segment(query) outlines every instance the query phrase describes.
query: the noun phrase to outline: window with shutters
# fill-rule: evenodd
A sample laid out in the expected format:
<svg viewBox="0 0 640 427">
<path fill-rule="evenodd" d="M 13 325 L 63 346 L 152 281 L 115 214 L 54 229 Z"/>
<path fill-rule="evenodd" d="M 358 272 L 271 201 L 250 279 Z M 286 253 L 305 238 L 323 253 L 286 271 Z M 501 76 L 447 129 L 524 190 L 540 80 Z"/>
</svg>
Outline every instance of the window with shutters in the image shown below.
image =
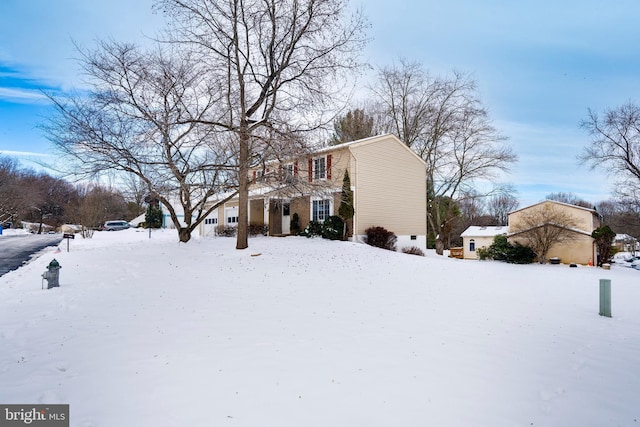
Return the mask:
<svg viewBox="0 0 640 427">
<path fill-rule="evenodd" d="M 317 158 L 313 158 L 313 179 L 315 180 L 322 179 L 326 179 L 326 157 L 321 157 Z"/>
</svg>

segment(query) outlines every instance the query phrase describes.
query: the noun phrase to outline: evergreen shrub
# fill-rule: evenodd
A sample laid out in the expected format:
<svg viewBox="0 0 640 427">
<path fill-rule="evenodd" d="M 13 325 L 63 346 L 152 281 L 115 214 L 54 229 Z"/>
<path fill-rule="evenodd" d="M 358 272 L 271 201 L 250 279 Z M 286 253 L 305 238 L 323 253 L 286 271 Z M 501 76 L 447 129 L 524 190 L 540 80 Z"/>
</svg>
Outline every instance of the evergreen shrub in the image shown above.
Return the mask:
<svg viewBox="0 0 640 427">
<path fill-rule="evenodd" d="M 489 259 L 517 264 L 528 264 L 533 262 L 537 256 L 534 251 L 530 247 L 519 244 L 521 243 L 510 244 L 505 235 L 499 235 L 494 238 L 493 242 L 487 249 L 481 248 L 477 249 L 477 253 L 480 260 L 485 260 Z"/>
<path fill-rule="evenodd" d="M 294 235 L 299 235 L 301 231 L 300 222 L 299 216 L 297 212 L 294 212 L 291 217 L 290 224 L 290 233 Z"/>
<path fill-rule="evenodd" d="M 306 228 L 299 233 L 302 236 L 309 237 L 307 238 L 313 237 L 322 236 L 322 225 L 320 222 L 316 221 L 310 221 Z"/>
<path fill-rule="evenodd" d="M 322 224 L 322 229 L 321 233 L 323 238 L 331 240 L 341 240 L 343 232 L 344 222 L 339 216 L 328 216 Z"/>
</svg>

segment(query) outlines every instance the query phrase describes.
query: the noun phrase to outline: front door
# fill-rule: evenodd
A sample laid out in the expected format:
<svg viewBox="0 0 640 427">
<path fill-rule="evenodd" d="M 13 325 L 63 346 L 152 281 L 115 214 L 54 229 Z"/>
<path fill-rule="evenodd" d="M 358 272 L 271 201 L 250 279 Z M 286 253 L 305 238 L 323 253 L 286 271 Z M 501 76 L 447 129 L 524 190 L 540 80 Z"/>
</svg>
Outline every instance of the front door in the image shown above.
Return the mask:
<svg viewBox="0 0 640 427">
<path fill-rule="evenodd" d="M 290 234 L 290 203 L 288 202 L 283 202 L 282 205 L 282 233 L 285 234 Z"/>
</svg>

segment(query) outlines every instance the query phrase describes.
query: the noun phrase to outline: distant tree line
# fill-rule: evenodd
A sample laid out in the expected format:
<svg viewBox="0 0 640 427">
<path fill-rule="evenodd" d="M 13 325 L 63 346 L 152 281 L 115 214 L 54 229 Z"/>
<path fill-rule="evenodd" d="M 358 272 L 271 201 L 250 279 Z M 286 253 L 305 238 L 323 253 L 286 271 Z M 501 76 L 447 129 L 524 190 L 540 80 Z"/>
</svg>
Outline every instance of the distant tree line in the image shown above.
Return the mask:
<svg viewBox="0 0 640 427">
<path fill-rule="evenodd" d="M 144 206 L 134 190 L 124 191 L 97 184 L 73 184 L 61 178 L 57 178 L 45 173 L 22 167 L 16 159 L 6 156 L 0 156 L 0 224 L 11 223 L 17 226 L 24 222 L 35 224 L 34 232 L 42 233 L 46 226 L 55 228 L 65 224 L 81 225 L 88 229 L 95 229 L 108 220 L 115 219 L 131 220 L 144 211 Z"/>
</svg>

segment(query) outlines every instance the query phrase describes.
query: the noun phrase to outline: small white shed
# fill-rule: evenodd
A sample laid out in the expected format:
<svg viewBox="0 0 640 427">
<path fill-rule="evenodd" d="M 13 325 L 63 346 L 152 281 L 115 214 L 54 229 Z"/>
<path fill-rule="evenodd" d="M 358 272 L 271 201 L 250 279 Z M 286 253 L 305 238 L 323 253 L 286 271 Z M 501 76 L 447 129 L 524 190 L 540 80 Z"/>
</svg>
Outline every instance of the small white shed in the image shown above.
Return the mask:
<svg viewBox="0 0 640 427">
<path fill-rule="evenodd" d="M 506 235 L 508 231 L 508 226 L 470 226 L 462 233 L 464 252 L 464 259 L 478 259 L 477 253 L 477 249 L 482 247 L 487 248 L 493 243 L 495 236 L 500 235 Z"/>
</svg>

